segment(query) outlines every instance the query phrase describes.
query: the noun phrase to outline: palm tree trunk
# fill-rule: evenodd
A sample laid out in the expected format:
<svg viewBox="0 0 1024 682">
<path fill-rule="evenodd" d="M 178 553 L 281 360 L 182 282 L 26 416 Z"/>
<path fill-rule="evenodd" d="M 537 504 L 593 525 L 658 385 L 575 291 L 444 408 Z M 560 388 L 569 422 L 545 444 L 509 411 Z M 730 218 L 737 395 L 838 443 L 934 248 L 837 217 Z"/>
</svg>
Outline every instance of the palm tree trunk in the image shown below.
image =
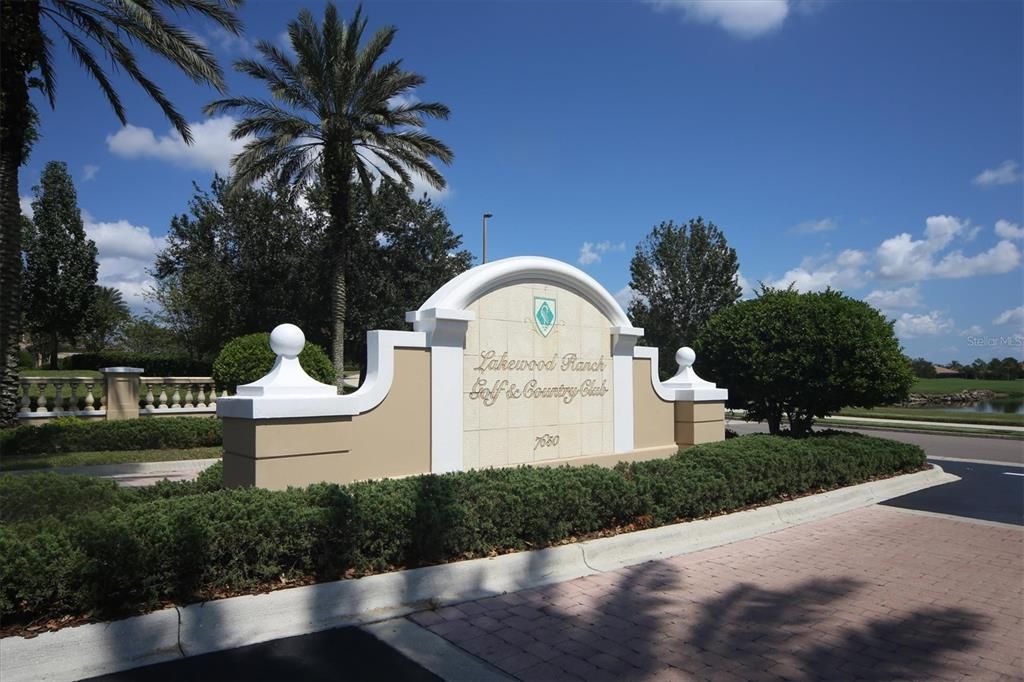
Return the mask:
<svg viewBox="0 0 1024 682">
<path fill-rule="evenodd" d="M 27 78 L 41 42 L 38 26 L 38 3 L 5 0 L 0 7 L 0 74 L 0 426 L 16 425 L 18 406 L 18 355 L 21 337 L 22 222 L 18 186 L 19 169 L 26 156 L 30 131 L 34 129 L 34 118 L 28 95 Z"/>
<path fill-rule="evenodd" d="M 344 366 L 345 323 L 347 311 L 347 295 L 346 276 L 343 258 L 337 255 L 334 260 L 331 291 L 332 295 L 331 344 L 331 353 L 336 375 L 335 383 L 340 394 L 343 390 Z"/>
<path fill-rule="evenodd" d="M 344 154 L 340 156 L 330 152 L 326 154 L 325 175 L 330 194 L 331 233 L 328 243 L 331 250 L 332 273 L 331 298 L 331 353 L 336 375 L 335 383 L 339 393 L 343 393 L 344 371 L 345 325 L 347 314 L 348 236 L 347 232 L 350 228 L 351 217 L 350 212 L 350 187 L 353 167 Z M 336 145 L 330 144 L 328 150 L 340 148 L 345 149 L 346 145 Z"/>
<path fill-rule="evenodd" d="M 18 172 L 20 160 L 16 151 L 10 149 L 9 145 L 0 143 L 0 247 L 0 354 L 0 426 L 17 425 L 18 397 L 18 356 L 20 337 L 21 308 L 20 304 L 22 267 L 21 256 L 21 221 L 18 191 Z M 5 115 L 8 104 L 6 100 L 3 106 Z"/>
</svg>

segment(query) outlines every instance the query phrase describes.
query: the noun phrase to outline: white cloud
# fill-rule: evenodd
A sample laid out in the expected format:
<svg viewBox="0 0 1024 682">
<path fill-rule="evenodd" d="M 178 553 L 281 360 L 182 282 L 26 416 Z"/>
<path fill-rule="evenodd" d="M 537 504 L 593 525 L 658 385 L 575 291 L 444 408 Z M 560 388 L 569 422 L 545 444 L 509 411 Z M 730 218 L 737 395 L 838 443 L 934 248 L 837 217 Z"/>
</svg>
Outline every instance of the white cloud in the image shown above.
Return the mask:
<svg viewBox="0 0 1024 682">
<path fill-rule="evenodd" d="M 903 233 L 882 242 L 876 251 L 879 275 L 885 279 L 904 281 L 919 281 L 932 278 L 964 278 L 987 274 L 1000 274 L 1010 271 L 1020 263 L 1021 255 L 1017 247 L 1009 241 L 1003 240 L 989 250 L 973 256 L 965 256 L 958 250 L 947 254 L 937 261 L 938 253 L 949 245 L 956 236 L 970 236 L 969 222 L 950 216 L 933 216 L 926 219 L 925 239 L 915 240 L 907 233 Z"/>
<path fill-rule="evenodd" d="M 752 298 L 754 294 L 754 290 L 750 282 L 744 277 L 740 271 L 737 271 L 736 280 L 741 289 L 741 299 L 747 299 Z"/>
<path fill-rule="evenodd" d="M 19 199 L 20 210 L 23 215 L 31 219 L 34 215 L 32 204 L 32 197 L 26 196 L 20 196 Z"/>
<path fill-rule="evenodd" d="M 1024 239 L 1024 229 L 1017 224 L 1004 219 L 996 220 L 995 227 L 995 234 L 1003 239 L 1018 240 Z"/>
<path fill-rule="evenodd" d="M 94 179 L 100 169 L 100 166 L 92 164 L 85 164 L 83 171 L 83 181 L 89 181 Z"/>
<path fill-rule="evenodd" d="M 231 158 L 241 152 L 250 137 L 239 140 L 231 140 L 231 132 L 237 120 L 233 117 L 226 115 L 189 124 L 195 141 L 192 145 L 186 145 L 178 132 L 172 129 L 167 134 L 157 137 L 151 129 L 127 124 L 122 129 L 106 138 L 108 148 L 114 155 L 129 159 L 149 158 L 170 162 L 183 167 L 215 171 L 223 175 L 229 174 Z"/>
<path fill-rule="evenodd" d="M 248 57 L 258 54 L 253 42 L 243 35 L 237 35 L 219 26 L 214 26 L 206 31 L 207 38 L 224 52 L 235 53 Z M 204 39 L 203 44 L 209 44 Z"/>
<path fill-rule="evenodd" d="M 926 314 L 918 314 L 904 313 L 895 321 L 895 331 L 898 336 L 904 338 L 919 336 L 931 336 L 943 334 L 952 330 L 955 322 L 939 311 L 932 311 Z"/>
<path fill-rule="evenodd" d="M 638 293 L 628 285 L 627 285 L 614 294 L 615 299 L 623 309 L 628 311 L 629 305 L 634 299 L 638 297 Z"/>
<path fill-rule="evenodd" d="M 152 236 L 148 227 L 134 225 L 125 220 L 113 222 L 95 222 L 87 212 L 83 211 L 86 235 L 95 242 L 98 250 L 98 281 L 100 285 L 117 288 L 133 311 L 140 312 L 146 307 L 145 292 L 155 284 L 147 271 L 153 266 L 156 253 L 165 247 L 165 238 Z"/>
<path fill-rule="evenodd" d="M 581 245 L 578 260 L 579 265 L 588 265 L 600 262 L 601 257 L 594 249 L 594 243 L 586 241 Z"/>
<path fill-rule="evenodd" d="M 611 252 L 619 252 L 624 251 L 626 247 L 625 242 L 613 243 L 607 240 L 597 243 L 586 241 L 581 245 L 578 259 L 578 263 L 582 265 L 589 265 L 601 262 L 603 254 Z"/>
<path fill-rule="evenodd" d="M 964 329 L 959 332 L 959 336 L 974 336 L 982 334 L 984 330 L 981 326 L 977 325 L 972 325 Z"/>
<path fill-rule="evenodd" d="M 810 220 L 802 222 L 794 226 L 789 230 L 791 233 L 804 234 L 817 233 L 831 231 L 837 229 L 837 223 L 831 218 L 823 218 L 819 220 Z"/>
<path fill-rule="evenodd" d="M 789 270 L 779 279 L 769 282 L 769 286 L 776 288 L 786 288 L 792 285 L 797 290 L 802 292 L 819 291 L 827 288 L 842 289 L 856 288 L 863 285 L 868 275 L 862 268 L 869 258 L 866 253 L 856 250 L 845 250 L 834 258 L 805 258 L 799 267 Z"/>
<path fill-rule="evenodd" d="M 864 300 L 873 306 L 885 312 L 915 308 L 921 305 L 921 297 L 919 287 L 915 285 L 910 287 L 886 290 L 874 290 L 867 295 Z"/>
<path fill-rule="evenodd" d="M 781 27 L 790 11 L 790 3 L 786 0 L 651 0 L 656 9 L 680 11 L 686 20 L 707 24 L 715 24 L 732 35 L 742 38 L 752 38 L 768 33 Z"/>
<path fill-rule="evenodd" d="M 993 324 L 999 325 L 1012 324 L 1020 324 L 1024 325 L 1024 306 L 1018 306 L 1018 307 L 1006 310 L 993 320 Z"/>
<path fill-rule="evenodd" d="M 1024 176 L 1018 171 L 1019 165 L 1016 161 L 1006 160 L 994 169 L 985 169 L 973 179 L 973 184 L 981 186 L 988 186 L 1012 184 L 1019 182 Z"/>
</svg>

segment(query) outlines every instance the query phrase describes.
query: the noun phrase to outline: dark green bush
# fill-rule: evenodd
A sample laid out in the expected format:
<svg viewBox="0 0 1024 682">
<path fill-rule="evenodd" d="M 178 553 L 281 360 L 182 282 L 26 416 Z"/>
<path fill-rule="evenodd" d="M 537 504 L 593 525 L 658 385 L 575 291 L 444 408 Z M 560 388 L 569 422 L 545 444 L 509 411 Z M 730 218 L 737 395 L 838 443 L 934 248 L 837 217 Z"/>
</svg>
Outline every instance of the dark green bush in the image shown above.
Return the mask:
<svg viewBox="0 0 1024 682">
<path fill-rule="evenodd" d="M 826 433 L 802 439 L 767 436 L 747 436 L 688 449 L 668 459 L 622 464 L 612 470 L 595 466 L 485 470 L 338 485 L 325 483 L 277 492 L 255 489 L 224 490 L 220 466 L 209 469 L 196 482 L 163 484 L 140 490 L 123 489 L 81 477 L 0 477 L 0 617 L 21 622 L 43 617 L 90 612 L 105 618 L 155 607 L 168 600 L 186 602 L 204 599 L 225 590 L 243 590 L 291 579 L 331 580 L 355 573 L 415 566 L 545 546 L 593 533 L 631 525 L 652 526 L 724 512 L 792 496 L 920 469 L 926 460 L 917 446 L 851 434 Z"/>
<path fill-rule="evenodd" d="M 211 364 L 207 361 L 194 360 L 187 357 L 124 352 L 120 351 L 102 351 L 93 353 L 80 353 L 67 358 L 67 369 L 76 370 L 97 370 L 107 367 L 138 367 L 144 369 L 147 376 L 211 376 Z"/>
<path fill-rule="evenodd" d="M 38 426 L 26 425 L 0 431 L 0 452 L 5 456 L 48 453 L 185 448 L 216 446 L 222 443 L 221 423 L 217 418 L 187 417 L 148 417 L 116 421 L 88 421 L 71 418 L 58 420 Z"/>
<path fill-rule="evenodd" d="M 19 350 L 18 355 L 18 369 L 30 369 L 34 368 L 34 358 L 30 352 L 23 350 Z"/>
<path fill-rule="evenodd" d="M 258 380 L 270 371 L 277 357 L 269 346 L 269 333 L 264 332 L 238 337 L 228 342 L 223 348 L 213 363 L 212 375 L 216 385 L 232 388 Z M 322 383 L 333 384 L 336 376 L 332 362 L 320 346 L 307 342 L 299 355 L 300 364 L 309 375 Z"/>
</svg>

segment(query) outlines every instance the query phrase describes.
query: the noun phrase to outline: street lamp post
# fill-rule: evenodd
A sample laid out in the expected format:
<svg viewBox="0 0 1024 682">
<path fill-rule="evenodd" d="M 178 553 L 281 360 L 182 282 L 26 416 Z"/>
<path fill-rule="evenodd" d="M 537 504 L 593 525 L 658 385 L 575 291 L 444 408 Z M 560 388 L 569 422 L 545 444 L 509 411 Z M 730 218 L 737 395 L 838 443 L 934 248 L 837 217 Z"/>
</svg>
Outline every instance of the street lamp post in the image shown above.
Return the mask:
<svg viewBox="0 0 1024 682">
<path fill-rule="evenodd" d="M 490 213 L 484 213 L 482 223 L 482 263 L 487 263 L 487 246 L 488 224 L 488 219 L 494 216 Z"/>
</svg>

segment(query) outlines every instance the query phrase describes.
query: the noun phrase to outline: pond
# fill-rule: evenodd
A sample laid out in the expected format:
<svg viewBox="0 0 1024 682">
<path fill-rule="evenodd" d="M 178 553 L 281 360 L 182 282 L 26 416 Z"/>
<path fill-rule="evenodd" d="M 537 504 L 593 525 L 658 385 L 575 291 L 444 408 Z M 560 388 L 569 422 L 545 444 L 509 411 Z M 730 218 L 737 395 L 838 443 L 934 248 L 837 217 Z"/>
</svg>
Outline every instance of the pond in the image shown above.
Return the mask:
<svg viewBox="0 0 1024 682">
<path fill-rule="evenodd" d="M 980 401 L 972 403 L 964 403 L 940 405 L 926 405 L 921 407 L 928 409 L 964 413 L 962 412 L 985 413 L 1014 414 L 1024 414 L 1024 398 L 999 398 L 990 400 Z"/>
</svg>

